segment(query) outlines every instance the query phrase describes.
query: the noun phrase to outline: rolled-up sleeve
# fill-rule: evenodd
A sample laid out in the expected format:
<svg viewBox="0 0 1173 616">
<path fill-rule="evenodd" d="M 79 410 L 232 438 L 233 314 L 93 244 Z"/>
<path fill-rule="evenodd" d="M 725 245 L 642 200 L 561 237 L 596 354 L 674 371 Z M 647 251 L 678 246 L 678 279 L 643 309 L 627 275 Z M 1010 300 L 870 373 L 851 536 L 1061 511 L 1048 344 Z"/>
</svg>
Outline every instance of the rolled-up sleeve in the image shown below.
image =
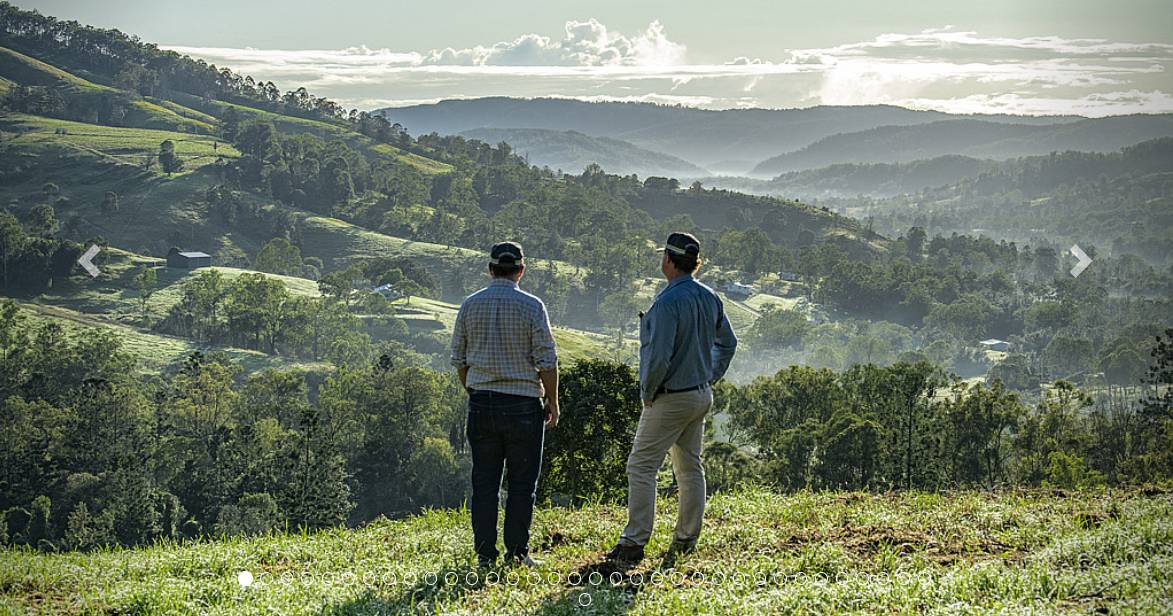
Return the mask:
<svg viewBox="0 0 1173 616">
<path fill-rule="evenodd" d="M 724 310 L 723 304 L 718 299 L 718 318 L 712 353 L 712 382 L 714 383 L 722 378 L 726 373 L 734 356 L 738 341 Z"/>
<path fill-rule="evenodd" d="M 532 362 L 538 371 L 557 369 L 557 354 L 555 342 L 550 324 L 547 310 L 544 304 L 539 303 L 533 322 L 531 333 Z"/>
<path fill-rule="evenodd" d="M 458 312 L 453 330 L 453 334 L 451 344 L 451 365 L 458 369 L 463 368 L 468 366 L 467 359 L 467 334 L 465 324 L 466 308 L 462 305 Z"/>
</svg>

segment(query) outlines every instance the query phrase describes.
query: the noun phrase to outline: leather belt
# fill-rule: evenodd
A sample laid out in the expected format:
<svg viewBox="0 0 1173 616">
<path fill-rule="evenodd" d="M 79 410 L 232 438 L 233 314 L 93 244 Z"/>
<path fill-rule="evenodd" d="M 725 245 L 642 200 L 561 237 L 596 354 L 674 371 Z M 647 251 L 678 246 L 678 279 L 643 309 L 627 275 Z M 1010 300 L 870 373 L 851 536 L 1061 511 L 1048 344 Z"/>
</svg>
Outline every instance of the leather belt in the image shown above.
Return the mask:
<svg viewBox="0 0 1173 616">
<path fill-rule="evenodd" d="M 670 389 L 662 386 L 656 391 L 656 395 L 665 394 L 669 394 L 689 392 L 702 389 L 708 386 L 707 382 L 691 387 L 680 389 Z"/>
</svg>

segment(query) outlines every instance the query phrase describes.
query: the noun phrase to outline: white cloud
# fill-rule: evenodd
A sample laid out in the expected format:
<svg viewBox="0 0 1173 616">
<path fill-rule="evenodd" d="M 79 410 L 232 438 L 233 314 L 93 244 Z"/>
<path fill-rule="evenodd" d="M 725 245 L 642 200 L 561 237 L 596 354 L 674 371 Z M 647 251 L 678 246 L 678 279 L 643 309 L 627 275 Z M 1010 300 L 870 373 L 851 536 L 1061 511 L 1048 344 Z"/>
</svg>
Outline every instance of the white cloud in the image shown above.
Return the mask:
<svg viewBox="0 0 1173 616">
<path fill-rule="evenodd" d="M 486 96 L 561 96 L 589 100 L 642 100 L 716 108 L 787 107 L 817 104 L 898 104 L 960 112 L 1077 113 L 1088 115 L 1170 110 L 1173 45 L 1040 36 L 1010 38 L 945 27 L 914 33 L 885 33 L 868 40 L 824 48 L 787 50 L 777 61 L 740 55 L 720 64 L 689 64 L 685 45 L 671 40 L 660 22 L 654 21 L 641 31 L 626 36 L 593 19 L 567 22 L 557 38 L 530 33 L 489 45 L 421 51 L 401 51 L 355 47 L 338 50 L 275 50 L 176 47 L 170 48 L 287 88 L 303 86 L 346 104 L 368 108 L 392 103 Z"/>
<path fill-rule="evenodd" d="M 427 64 L 484 66 L 493 65 L 524 66 L 663 66 L 683 63 L 686 47 L 669 40 L 661 23 L 655 20 L 642 32 L 630 37 L 612 31 L 592 17 L 586 21 L 566 21 L 564 28 L 564 36 L 557 40 L 536 34 L 524 34 L 511 41 L 469 48 L 433 50 L 424 55 L 423 62 Z"/>
</svg>

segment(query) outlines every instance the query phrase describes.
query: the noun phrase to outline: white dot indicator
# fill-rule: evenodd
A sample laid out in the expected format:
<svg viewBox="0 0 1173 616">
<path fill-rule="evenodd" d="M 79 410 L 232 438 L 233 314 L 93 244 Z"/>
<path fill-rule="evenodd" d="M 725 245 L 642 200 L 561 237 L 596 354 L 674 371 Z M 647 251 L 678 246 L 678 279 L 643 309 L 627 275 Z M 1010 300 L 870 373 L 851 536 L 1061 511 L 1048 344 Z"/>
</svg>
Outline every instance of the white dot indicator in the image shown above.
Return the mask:
<svg viewBox="0 0 1173 616">
<path fill-rule="evenodd" d="M 252 585 L 254 581 L 254 575 L 249 571 L 245 570 L 238 573 L 238 582 L 242 588 L 246 588 Z"/>
</svg>

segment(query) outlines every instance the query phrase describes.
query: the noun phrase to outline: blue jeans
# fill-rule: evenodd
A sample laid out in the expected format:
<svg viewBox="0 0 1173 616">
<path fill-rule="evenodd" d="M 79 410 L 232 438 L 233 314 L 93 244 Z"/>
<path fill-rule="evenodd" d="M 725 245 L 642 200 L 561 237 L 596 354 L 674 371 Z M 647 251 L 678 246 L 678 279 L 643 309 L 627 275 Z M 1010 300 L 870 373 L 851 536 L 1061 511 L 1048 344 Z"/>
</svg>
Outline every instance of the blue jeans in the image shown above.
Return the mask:
<svg viewBox="0 0 1173 616">
<path fill-rule="evenodd" d="M 505 507 L 504 542 L 508 556 L 522 558 L 528 555 L 528 545 L 538 478 L 540 473 L 544 440 L 544 414 L 541 399 L 477 390 L 470 395 L 467 431 L 472 460 L 472 496 L 470 504 L 475 550 L 480 561 L 495 561 L 499 553 L 496 546 L 498 497 L 504 468 L 508 470 L 506 477 L 508 494 Z"/>
</svg>

